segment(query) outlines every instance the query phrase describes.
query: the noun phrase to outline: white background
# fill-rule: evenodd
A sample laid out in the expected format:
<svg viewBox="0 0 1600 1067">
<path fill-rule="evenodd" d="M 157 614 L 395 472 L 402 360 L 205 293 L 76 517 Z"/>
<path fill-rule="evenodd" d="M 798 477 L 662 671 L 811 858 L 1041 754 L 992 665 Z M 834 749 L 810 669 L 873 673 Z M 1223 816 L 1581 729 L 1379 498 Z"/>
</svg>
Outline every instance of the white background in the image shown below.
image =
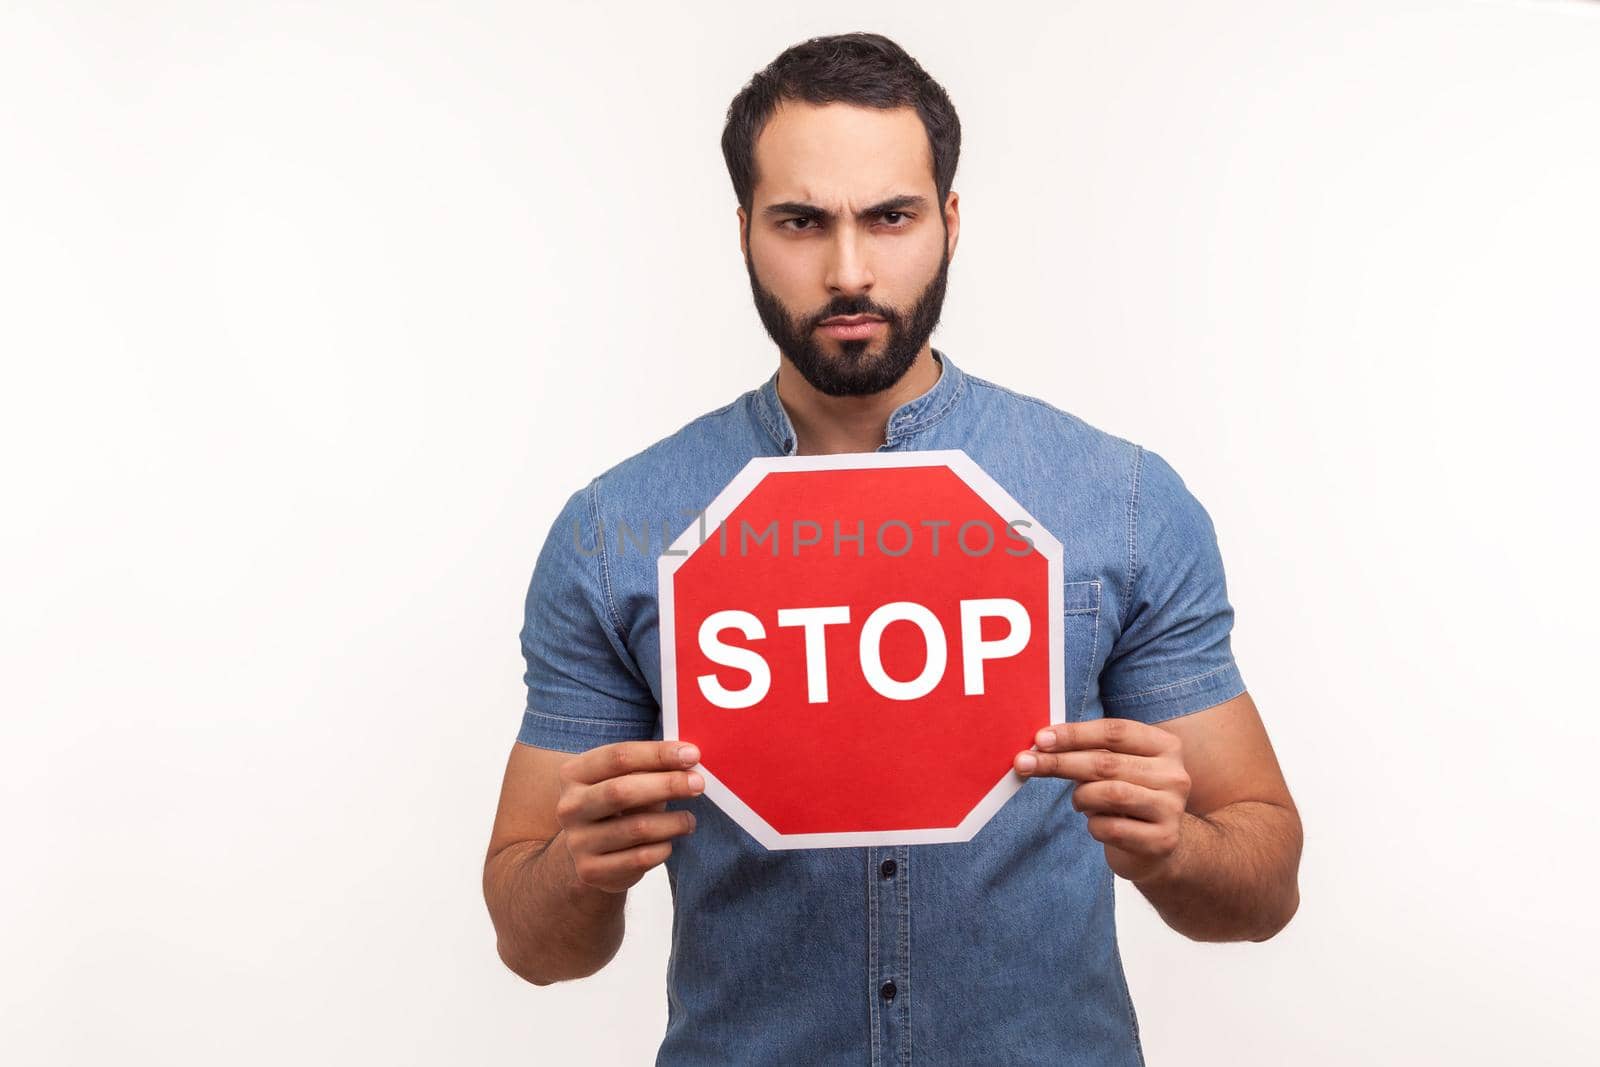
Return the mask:
<svg viewBox="0 0 1600 1067">
<path fill-rule="evenodd" d="M 1041 397 L 1165 455 L 1213 514 L 1237 612 L 1234 652 L 1270 730 L 1307 827 L 1301 914 L 1271 943 L 1190 944 L 1119 884 L 1122 946 L 1151 1064 L 1573 1064 L 1596 1056 L 1595 749 L 1594 361 L 1600 354 L 1600 5 L 1379 0 L 1112 3 L 704 5 L 9 3 L 0 15 L 0 432 L 4 501 L 0 1045 L 9 1063 L 648 1063 L 664 1026 L 668 888 L 659 869 L 632 895 L 624 951 L 595 979 L 535 989 L 501 967 L 480 893 L 481 864 L 505 758 L 521 718 L 521 596 L 558 505 L 589 477 L 765 379 L 777 358 L 752 309 L 718 137 L 727 103 L 751 73 L 803 36 L 868 28 L 895 37 L 948 88 L 963 118 L 962 233 L 938 344 L 974 372 Z"/>
</svg>

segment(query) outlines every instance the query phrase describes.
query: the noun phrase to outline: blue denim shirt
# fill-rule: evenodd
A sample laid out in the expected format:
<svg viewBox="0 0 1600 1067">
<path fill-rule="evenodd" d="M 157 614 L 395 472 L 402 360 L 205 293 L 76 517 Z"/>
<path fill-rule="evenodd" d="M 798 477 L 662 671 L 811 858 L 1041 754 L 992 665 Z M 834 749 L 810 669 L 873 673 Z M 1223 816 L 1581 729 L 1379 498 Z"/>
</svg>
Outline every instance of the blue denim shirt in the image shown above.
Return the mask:
<svg viewBox="0 0 1600 1067">
<path fill-rule="evenodd" d="M 1138 1026 L 1117 948 L 1112 873 L 1063 779 L 1031 778 L 969 842 L 891 847 L 766 850 L 703 795 L 668 803 L 696 814 L 697 830 L 677 840 L 666 865 L 675 908 L 666 983 L 669 1017 L 657 1064 L 1072 1065 L 1142 1065 Z M 1208 514 L 1162 457 L 1043 402 L 962 371 L 946 352 L 934 350 L 942 371 L 932 388 L 893 411 L 881 450 L 963 449 L 1063 544 L 1067 721 L 1119 716 L 1153 723 L 1216 705 L 1245 691 L 1229 645 L 1232 618 L 1217 541 Z M 613 741 L 662 739 L 656 558 L 752 457 L 796 454 L 796 433 L 777 395 L 775 372 L 766 382 L 595 477 L 567 500 L 536 560 L 522 633 L 528 696 L 519 742 L 573 753 Z"/>
</svg>

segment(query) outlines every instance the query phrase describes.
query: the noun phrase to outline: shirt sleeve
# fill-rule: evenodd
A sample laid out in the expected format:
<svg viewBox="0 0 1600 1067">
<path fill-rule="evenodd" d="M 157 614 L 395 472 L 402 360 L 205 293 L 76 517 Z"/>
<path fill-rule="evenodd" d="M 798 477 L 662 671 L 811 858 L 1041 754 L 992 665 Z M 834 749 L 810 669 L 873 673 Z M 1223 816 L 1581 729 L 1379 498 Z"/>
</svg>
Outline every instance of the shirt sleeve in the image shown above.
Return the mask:
<svg viewBox="0 0 1600 1067">
<path fill-rule="evenodd" d="M 554 523 L 537 558 L 526 598 L 521 644 L 526 667 L 527 702 L 517 740 L 523 744 L 573 753 L 616 741 L 653 739 L 659 720 L 659 706 L 622 637 L 604 584 L 605 550 L 592 482 L 569 498 Z"/>
<path fill-rule="evenodd" d="M 1244 682 L 1232 654 L 1230 640 L 1233 619 L 1220 552 L 1210 516 L 1169 464 L 1153 451 L 1137 448 L 1133 484 L 1130 579 L 1123 601 L 1122 626 L 1101 675 L 1101 700 L 1107 715 L 1153 723 L 1210 707 L 1245 692 Z"/>
</svg>

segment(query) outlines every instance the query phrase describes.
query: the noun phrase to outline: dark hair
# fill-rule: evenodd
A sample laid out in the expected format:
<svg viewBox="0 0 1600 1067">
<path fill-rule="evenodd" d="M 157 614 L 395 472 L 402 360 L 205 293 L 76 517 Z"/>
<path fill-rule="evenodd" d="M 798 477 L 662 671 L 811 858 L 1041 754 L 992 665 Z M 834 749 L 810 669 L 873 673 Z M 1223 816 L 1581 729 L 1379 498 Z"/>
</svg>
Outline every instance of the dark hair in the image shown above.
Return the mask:
<svg viewBox="0 0 1600 1067">
<path fill-rule="evenodd" d="M 722 150 L 739 204 L 750 213 L 755 183 L 754 142 L 780 103 L 789 99 L 818 105 L 836 102 L 883 109 L 915 106 L 930 142 L 940 217 L 956 171 L 960 148 L 960 122 L 946 91 L 898 44 L 876 33 L 855 32 L 809 39 L 786 49 L 746 84 L 731 102 L 721 140 Z"/>
</svg>

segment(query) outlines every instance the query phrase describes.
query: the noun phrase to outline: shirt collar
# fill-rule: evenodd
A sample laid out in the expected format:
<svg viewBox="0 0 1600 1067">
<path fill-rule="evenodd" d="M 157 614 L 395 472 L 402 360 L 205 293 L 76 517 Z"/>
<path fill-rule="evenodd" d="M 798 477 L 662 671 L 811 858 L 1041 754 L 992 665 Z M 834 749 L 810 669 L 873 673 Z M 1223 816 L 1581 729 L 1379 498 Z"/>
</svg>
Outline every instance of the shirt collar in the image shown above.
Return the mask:
<svg viewBox="0 0 1600 1067">
<path fill-rule="evenodd" d="M 942 372 L 929 390 L 895 408 L 887 421 L 885 449 L 892 449 L 913 435 L 930 427 L 946 415 L 965 392 L 965 375 L 948 355 L 935 348 L 931 351 Z M 761 422 L 774 441 L 785 455 L 795 455 L 798 447 L 796 433 L 777 392 L 778 373 L 776 369 L 756 392 L 756 409 Z"/>
</svg>

